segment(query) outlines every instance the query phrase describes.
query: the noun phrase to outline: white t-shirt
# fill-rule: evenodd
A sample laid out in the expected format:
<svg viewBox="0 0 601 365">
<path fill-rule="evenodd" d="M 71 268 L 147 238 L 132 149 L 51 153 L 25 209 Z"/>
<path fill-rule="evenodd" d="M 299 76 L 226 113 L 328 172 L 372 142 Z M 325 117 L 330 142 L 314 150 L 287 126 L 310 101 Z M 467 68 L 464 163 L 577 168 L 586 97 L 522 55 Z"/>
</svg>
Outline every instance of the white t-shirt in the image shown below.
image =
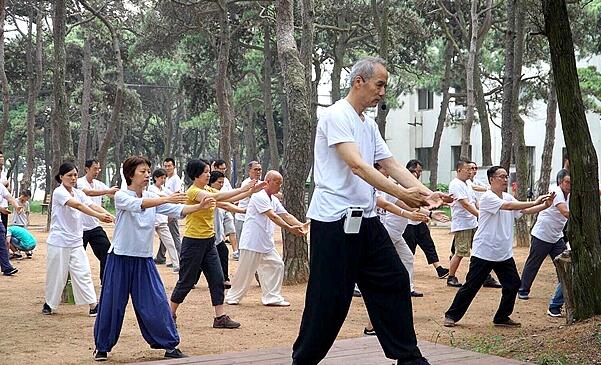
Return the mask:
<svg viewBox="0 0 601 365">
<path fill-rule="evenodd" d="M 389 212 L 385 215 L 384 225 L 388 232 L 393 242 L 397 242 L 401 240 L 404 232 L 408 224 L 408 219 Z M 392 195 L 386 193 L 382 193 L 385 200 L 394 204 L 395 204 L 398 198 Z"/>
<path fill-rule="evenodd" d="M 9 183 L 8 182 L 8 179 L 6 170 L 3 167 L 2 170 L 0 172 L 0 185 L 1 185 L 6 188 L 5 184 Z M 4 208 L 8 207 L 8 202 L 3 195 L 0 199 L 0 207 L 4 207 Z M 7 189 L 6 189 L 7 191 L 9 190 Z"/>
<path fill-rule="evenodd" d="M 6 202 L 7 205 L 5 206 L 0 205 L 0 206 L 4 207 L 8 207 L 8 202 L 6 199 L 6 197 L 10 195 L 10 193 L 6 187 L 2 184 L 0 182 L 0 199 Z"/>
<path fill-rule="evenodd" d="M 92 200 L 80 190 L 75 188 L 72 189 L 72 195 L 62 184 L 53 191 L 52 200 L 52 211 L 50 228 L 48 237 L 46 241 L 49 245 L 61 247 L 77 247 L 83 245 L 83 233 L 82 216 L 85 214 L 76 209 L 66 205 L 68 200 L 73 199 L 87 206 L 94 204 Z"/>
<path fill-rule="evenodd" d="M 262 190 L 252 195 L 247 207 L 246 218 L 244 222 L 239 248 L 262 253 L 266 253 L 275 249 L 275 245 L 273 236 L 275 227 L 275 223 L 264 213 L 272 209 L 278 216 L 287 212 L 276 196 L 268 196 L 265 190 Z"/>
<path fill-rule="evenodd" d="M 229 180 L 227 177 L 224 177 L 224 183 L 221 189 L 221 191 L 223 191 L 225 192 L 233 190 L 233 189 Z"/>
<path fill-rule="evenodd" d="M 336 144 L 347 142 L 355 142 L 363 159 L 370 167 L 375 162 L 391 157 L 391 152 L 381 136 L 375 121 L 367 116 L 362 120 L 350 103 L 345 99 L 341 99 L 331 106 L 325 109 L 317 124 L 314 149 L 314 166 L 315 188 L 307 214 L 309 218 L 325 222 L 332 222 L 341 219 L 349 207 L 356 207 L 363 208 L 365 217 L 376 217 L 375 189 L 369 184 L 353 173 L 351 169 L 336 151 Z"/>
<path fill-rule="evenodd" d="M 531 235 L 543 241 L 550 243 L 554 243 L 563 237 L 563 229 L 568 219 L 563 216 L 557 207 L 558 204 L 564 203 L 569 206 L 569 195 L 567 199 L 559 186 L 555 186 L 551 191 L 556 193 L 556 196 L 553 202 L 552 206 L 540 212 L 536 222 L 531 232 Z"/>
<path fill-rule="evenodd" d="M 478 228 L 475 234 L 472 245 L 472 255 L 481 259 L 497 262 L 505 261 L 512 257 L 513 237 L 513 230 L 514 220 L 522 216 L 519 211 L 505 210 L 500 209 L 505 202 L 517 201 L 511 194 L 503 192 L 503 199 L 499 198 L 493 191 L 489 190 L 483 194 L 480 201 L 479 220 Z"/>
<path fill-rule="evenodd" d="M 242 208 L 246 208 L 248 205 L 250 200 L 250 196 L 243 199 L 238 202 L 238 207 Z M 235 219 L 244 222 L 246 218 L 246 214 L 244 213 L 235 213 L 234 216 Z M 245 185 L 251 181 L 251 180 L 250 176 L 242 182 L 241 186 Z M 262 180 L 258 180 L 259 183 Z"/>
<path fill-rule="evenodd" d="M 164 186 L 162 186 L 160 190 L 156 185 L 151 185 L 148 187 L 148 191 L 153 193 L 159 196 L 167 196 L 172 194 L 172 193 L 169 189 Z M 165 215 L 157 213 L 155 217 L 155 226 L 159 226 L 157 225 L 164 223 L 168 223 L 168 217 Z"/>
<path fill-rule="evenodd" d="M 109 188 L 106 184 L 94 178 L 91 184 L 84 175 L 83 177 L 77 179 L 77 188 L 81 190 L 87 189 L 92 190 L 108 190 Z M 83 214 L 81 218 L 82 220 L 83 230 L 86 231 L 91 230 L 99 226 L 100 226 L 100 222 L 97 218 Z M 102 207 L 102 196 L 88 196 L 89 199 L 95 204 Z"/>
<path fill-rule="evenodd" d="M 386 215 L 389 213 L 384 209 L 376 206 L 376 213 L 381 223 L 384 224 L 386 219 Z M 381 191 L 377 190 L 376 191 L 376 198 L 382 197 L 381 198 L 385 199 L 385 196 L 383 195 L 387 194 Z"/>
<path fill-rule="evenodd" d="M 459 201 L 455 201 L 451 207 L 452 220 L 451 223 L 451 232 L 461 231 L 476 228 L 478 225 L 477 217 L 472 214 L 466 209 L 463 206 Z M 465 182 L 455 177 L 449 184 L 449 194 L 453 195 L 455 199 L 459 200 L 466 199 L 468 203 L 472 204 L 475 208 L 476 204 L 476 195 L 473 189 Z"/>
<path fill-rule="evenodd" d="M 174 193 L 178 192 L 182 192 L 182 182 L 181 178 L 177 175 L 176 171 L 171 177 L 167 177 L 165 181 L 165 188 Z"/>
</svg>

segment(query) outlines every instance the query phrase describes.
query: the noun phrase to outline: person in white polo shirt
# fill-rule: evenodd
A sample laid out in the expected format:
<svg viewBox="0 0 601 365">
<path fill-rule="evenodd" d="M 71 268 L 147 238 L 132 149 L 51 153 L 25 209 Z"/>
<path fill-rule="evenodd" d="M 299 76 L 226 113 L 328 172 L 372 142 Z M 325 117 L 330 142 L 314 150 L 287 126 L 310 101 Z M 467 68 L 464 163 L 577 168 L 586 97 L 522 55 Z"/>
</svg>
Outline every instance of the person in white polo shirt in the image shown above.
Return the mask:
<svg viewBox="0 0 601 365">
<path fill-rule="evenodd" d="M 262 304 L 268 306 L 287 306 L 291 304 L 285 300 L 281 293 L 284 271 L 284 262 L 276 249 L 273 235 L 276 224 L 282 228 L 297 236 L 304 236 L 309 224 L 304 224 L 287 212 L 275 195 L 279 192 L 283 180 L 281 174 L 271 169 L 265 176 L 266 188 L 252 195 L 246 208 L 246 214 L 240 244 L 240 257 L 239 264 L 230 289 L 227 294 L 225 300 L 227 304 L 237 305 L 246 293 L 254 277 L 254 272 L 258 273 L 261 284 L 262 294 Z"/>
<path fill-rule="evenodd" d="M 60 166 L 55 180 L 61 184 L 53 191 L 51 221 L 47 243 L 45 302 L 42 309 L 43 314 L 50 315 L 59 305 L 63 289 L 67 281 L 68 274 L 70 274 L 73 287 L 73 292 L 76 304 L 86 304 L 90 305 L 89 316 L 96 316 L 97 310 L 96 306 L 97 298 L 92 280 L 89 262 L 83 246 L 82 238 L 83 234 L 82 213 L 93 216 L 106 223 L 111 223 L 115 219 L 105 209 L 97 205 L 80 190 L 76 188 L 78 172 L 74 163 L 66 162 Z"/>
<path fill-rule="evenodd" d="M 464 315 L 489 274 L 494 270 L 502 284 L 502 295 L 499 307 L 492 322 L 495 326 L 518 327 L 522 324 L 511 319 L 517 293 L 520 285 L 520 281 L 513 255 L 513 230 L 514 220 L 525 214 L 532 214 L 537 213 L 549 207 L 554 200 L 554 193 L 539 196 L 535 201 L 521 202 L 506 192 L 508 184 L 508 173 L 500 166 L 494 166 L 486 170 L 491 189 L 484 193 L 480 201 L 479 224 L 473 240 L 470 264 L 465 283 L 458 291 L 450 307 L 446 312 L 443 325 L 447 327 L 453 327 Z"/>
<path fill-rule="evenodd" d="M 552 260 L 564 251 L 567 247 L 563 237 L 563 229 L 569 217 L 569 195 L 571 191 L 571 182 L 569 172 L 563 168 L 557 175 L 557 186 L 553 187 L 551 191 L 555 193 L 555 198 L 552 205 L 549 209 L 542 211 L 538 216 L 535 224 L 531 231 L 531 243 L 529 255 L 527 259 L 522 273 L 521 284 L 518 294 L 518 298 L 524 300 L 528 300 L 531 287 L 542 264 L 547 256 Z"/>
<path fill-rule="evenodd" d="M 260 182 L 262 173 L 262 168 L 261 164 L 257 161 L 250 161 L 247 165 L 247 173 L 248 177 L 242 182 L 241 187 L 253 180 Z M 242 238 L 243 226 L 246 217 L 245 213 L 236 213 L 234 216 L 235 231 L 239 243 Z M 243 199 L 238 202 L 238 206 L 243 209 L 246 209 L 250 199 L 250 197 L 246 197 L 248 198 Z M 234 260 L 239 260 L 239 251 L 235 250 L 232 255 Z"/>
<path fill-rule="evenodd" d="M 102 282 L 107 255 L 111 244 L 106 233 L 100 224 L 100 221 L 95 217 L 87 215 L 82 215 L 83 235 L 83 246 L 85 251 L 89 242 L 95 256 L 99 260 L 100 266 L 100 281 Z M 106 195 L 112 196 L 120 189 L 117 187 L 109 187 L 105 184 L 97 179 L 100 172 L 100 164 L 98 160 L 94 159 L 85 160 L 85 175 L 81 177 L 77 180 L 77 188 L 81 190 L 98 206 L 102 207 L 102 198 Z"/>
<path fill-rule="evenodd" d="M 174 158 L 169 157 L 164 160 L 163 165 L 164 168 L 167 173 L 167 177 L 165 181 L 165 187 L 170 191 L 174 193 L 179 193 L 183 192 L 183 186 L 182 181 L 177 171 Z M 181 256 L 181 237 L 179 227 L 179 218 L 169 217 L 168 220 L 168 227 L 172 237 L 178 256 Z M 156 264 L 166 264 L 166 247 L 161 240 L 159 244 L 159 249 L 154 260 Z"/>
</svg>

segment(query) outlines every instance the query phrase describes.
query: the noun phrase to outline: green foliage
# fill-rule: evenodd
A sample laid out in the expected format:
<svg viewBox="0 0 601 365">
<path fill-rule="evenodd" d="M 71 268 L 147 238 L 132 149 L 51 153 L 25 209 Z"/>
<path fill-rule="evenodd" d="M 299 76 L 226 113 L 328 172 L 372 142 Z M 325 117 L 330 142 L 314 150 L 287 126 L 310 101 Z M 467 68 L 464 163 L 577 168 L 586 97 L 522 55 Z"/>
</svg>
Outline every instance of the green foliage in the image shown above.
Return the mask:
<svg viewBox="0 0 601 365">
<path fill-rule="evenodd" d="M 448 184 L 437 183 L 437 191 L 443 192 L 447 193 L 449 188 Z"/>
<path fill-rule="evenodd" d="M 586 108 L 597 113 L 601 113 L 601 74 L 595 67 L 578 68 L 578 75 L 583 98 Z"/>
</svg>

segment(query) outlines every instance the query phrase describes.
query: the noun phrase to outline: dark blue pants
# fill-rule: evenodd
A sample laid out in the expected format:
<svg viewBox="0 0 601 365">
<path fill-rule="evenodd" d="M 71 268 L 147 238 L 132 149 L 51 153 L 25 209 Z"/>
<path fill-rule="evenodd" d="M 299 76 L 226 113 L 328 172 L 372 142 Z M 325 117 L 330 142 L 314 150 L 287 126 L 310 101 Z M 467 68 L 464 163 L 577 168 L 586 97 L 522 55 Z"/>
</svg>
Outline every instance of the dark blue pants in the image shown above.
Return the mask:
<svg viewBox="0 0 601 365">
<path fill-rule="evenodd" d="M 4 272 L 12 271 L 13 267 L 9 260 L 9 252 L 6 243 L 6 230 L 4 225 L 0 224 L 0 267 L 3 273 Z"/>
<path fill-rule="evenodd" d="M 117 255 L 110 253 L 107 259 L 97 315 L 94 330 L 95 345 L 98 351 L 109 352 L 118 341 L 128 301 L 131 293 L 133 306 L 142 335 L 151 348 L 162 349 L 175 349 L 180 341 L 172 316 L 164 288 L 152 258 L 146 258 Z"/>
</svg>

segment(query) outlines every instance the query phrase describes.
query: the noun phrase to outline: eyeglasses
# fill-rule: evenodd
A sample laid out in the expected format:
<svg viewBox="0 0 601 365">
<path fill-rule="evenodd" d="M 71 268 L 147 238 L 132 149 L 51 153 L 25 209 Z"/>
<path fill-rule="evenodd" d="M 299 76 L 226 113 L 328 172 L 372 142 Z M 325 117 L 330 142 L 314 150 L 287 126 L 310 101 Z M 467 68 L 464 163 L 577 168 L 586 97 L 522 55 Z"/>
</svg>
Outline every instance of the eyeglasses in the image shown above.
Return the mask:
<svg viewBox="0 0 601 365">
<path fill-rule="evenodd" d="M 494 177 L 504 180 L 507 180 L 508 179 L 508 175 L 495 175 Z"/>
</svg>

